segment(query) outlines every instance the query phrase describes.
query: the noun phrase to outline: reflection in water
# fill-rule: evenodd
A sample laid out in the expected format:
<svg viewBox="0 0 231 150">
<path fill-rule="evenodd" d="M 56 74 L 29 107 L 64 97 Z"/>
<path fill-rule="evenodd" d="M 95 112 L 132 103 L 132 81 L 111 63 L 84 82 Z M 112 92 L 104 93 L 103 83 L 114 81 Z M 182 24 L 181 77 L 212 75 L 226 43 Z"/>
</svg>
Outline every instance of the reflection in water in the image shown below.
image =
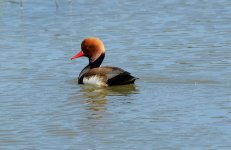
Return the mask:
<svg viewBox="0 0 231 150">
<path fill-rule="evenodd" d="M 87 110 L 91 110 L 91 117 L 99 119 L 99 118 L 103 117 L 103 113 L 106 109 L 107 108 L 106 105 L 108 102 L 108 100 L 109 96 L 118 95 L 122 96 L 126 96 L 137 92 L 136 86 L 132 84 L 130 85 L 119 86 L 105 87 L 100 87 L 92 85 L 83 85 L 82 88 L 81 93 L 83 93 L 83 97 L 86 98 L 85 104 L 86 102 L 87 106 Z"/>
</svg>

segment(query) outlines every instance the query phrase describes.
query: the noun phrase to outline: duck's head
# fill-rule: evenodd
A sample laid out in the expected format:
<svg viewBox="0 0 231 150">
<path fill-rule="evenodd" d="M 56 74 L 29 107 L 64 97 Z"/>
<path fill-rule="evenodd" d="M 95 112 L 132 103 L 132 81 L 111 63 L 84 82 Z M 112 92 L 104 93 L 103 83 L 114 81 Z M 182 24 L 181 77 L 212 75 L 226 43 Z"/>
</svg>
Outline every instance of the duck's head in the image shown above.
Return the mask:
<svg viewBox="0 0 231 150">
<path fill-rule="evenodd" d="M 99 39 L 95 37 L 89 37 L 85 39 L 82 42 L 81 47 L 81 51 L 72 57 L 71 60 L 84 56 L 88 57 L 90 62 L 93 62 L 97 60 L 101 55 L 105 54 L 105 48 L 103 42 Z"/>
</svg>

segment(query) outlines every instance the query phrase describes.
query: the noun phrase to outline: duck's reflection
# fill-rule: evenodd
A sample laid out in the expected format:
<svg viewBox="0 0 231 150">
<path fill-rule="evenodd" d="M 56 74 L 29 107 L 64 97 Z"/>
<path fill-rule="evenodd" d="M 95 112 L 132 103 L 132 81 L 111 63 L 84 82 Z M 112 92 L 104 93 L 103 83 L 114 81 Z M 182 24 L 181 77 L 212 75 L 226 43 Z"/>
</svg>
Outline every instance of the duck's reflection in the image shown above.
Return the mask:
<svg viewBox="0 0 231 150">
<path fill-rule="evenodd" d="M 102 118 L 104 115 L 106 109 L 107 111 L 107 104 L 108 104 L 110 100 L 110 96 L 125 96 L 136 93 L 139 90 L 137 90 L 135 85 L 131 84 L 131 85 L 118 86 L 106 87 L 100 87 L 89 85 L 82 85 L 82 89 L 81 91 L 83 95 L 81 95 L 85 98 L 85 102 L 83 103 L 86 103 L 87 109 L 91 111 L 90 113 L 92 118 L 98 119 Z"/>
</svg>

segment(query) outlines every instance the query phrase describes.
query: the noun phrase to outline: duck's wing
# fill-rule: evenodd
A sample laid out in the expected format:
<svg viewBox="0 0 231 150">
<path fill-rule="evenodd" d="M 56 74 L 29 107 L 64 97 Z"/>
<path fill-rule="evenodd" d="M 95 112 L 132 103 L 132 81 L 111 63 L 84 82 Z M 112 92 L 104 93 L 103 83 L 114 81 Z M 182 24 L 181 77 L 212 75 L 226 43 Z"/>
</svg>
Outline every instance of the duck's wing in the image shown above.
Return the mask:
<svg viewBox="0 0 231 150">
<path fill-rule="evenodd" d="M 97 76 L 103 80 L 106 84 L 111 85 L 121 85 L 134 83 L 137 78 L 133 76 L 128 72 L 123 70 L 123 69 L 116 67 L 112 67 L 106 66 L 104 67 L 94 68 L 89 71 L 85 76 L 85 77 L 96 76 Z"/>
</svg>

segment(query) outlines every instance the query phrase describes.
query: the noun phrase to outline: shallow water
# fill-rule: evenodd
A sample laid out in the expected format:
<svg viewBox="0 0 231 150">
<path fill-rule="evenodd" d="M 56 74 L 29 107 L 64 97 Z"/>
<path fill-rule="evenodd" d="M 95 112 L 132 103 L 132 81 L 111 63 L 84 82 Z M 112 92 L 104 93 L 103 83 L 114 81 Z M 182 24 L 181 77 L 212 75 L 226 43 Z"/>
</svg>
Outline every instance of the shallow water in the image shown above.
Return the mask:
<svg viewBox="0 0 231 150">
<path fill-rule="evenodd" d="M 193 1 L 167 0 L 154 2 L 150 0 L 142 1 L 97 1 L 91 0 L 87 1 L 62 0 L 46 1 L 32 0 L 2 0 L 0 4 L 0 98 L 0 149 L 110 149 L 114 150 L 123 149 L 198 149 L 231 149 L 230 141 L 231 137 L 231 66 L 231 52 L 230 48 L 231 38 L 231 1 L 227 0 L 213 1 Z M 88 36 L 98 36 L 104 41 L 107 51 L 104 65 L 112 65 L 120 67 L 130 72 L 139 79 L 135 85 L 108 87 L 98 87 L 86 85 L 78 85 L 76 79 L 80 71 L 87 63 L 87 59 L 78 59 L 70 62 L 71 57 L 79 51 L 82 39 Z"/>
</svg>

